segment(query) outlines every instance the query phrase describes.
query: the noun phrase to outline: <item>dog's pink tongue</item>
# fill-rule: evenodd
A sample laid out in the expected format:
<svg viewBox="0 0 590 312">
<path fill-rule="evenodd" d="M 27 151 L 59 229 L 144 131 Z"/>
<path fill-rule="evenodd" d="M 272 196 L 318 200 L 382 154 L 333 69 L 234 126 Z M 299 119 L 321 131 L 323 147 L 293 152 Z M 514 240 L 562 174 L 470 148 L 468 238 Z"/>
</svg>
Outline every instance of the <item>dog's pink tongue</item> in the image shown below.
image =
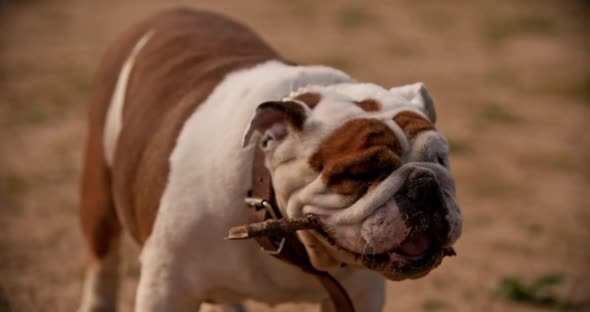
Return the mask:
<svg viewBox="0 0 590 312">
<path fill-rule="evenodd" d="M 419 233 L 415 235 L 410 239 L 402 243 L 399 249 L 400 253 L 409 256 L 420 256 L 424 254 L 429 248 L 431 244 L 429 236 L 425 233 Z"/>
</svg>

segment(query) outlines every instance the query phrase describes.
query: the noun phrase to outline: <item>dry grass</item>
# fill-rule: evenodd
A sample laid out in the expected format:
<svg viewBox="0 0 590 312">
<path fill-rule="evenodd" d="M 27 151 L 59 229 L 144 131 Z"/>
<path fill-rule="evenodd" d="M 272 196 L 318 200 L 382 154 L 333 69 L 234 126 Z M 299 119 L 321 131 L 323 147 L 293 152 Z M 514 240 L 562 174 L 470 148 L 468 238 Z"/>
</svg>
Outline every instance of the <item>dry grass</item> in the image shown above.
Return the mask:
<svg viewBox="0 0 590 312">
<path fill-rule="evenodd" d="M 90 2 L 29 0 L 0 4 L 0 182 L 0 311 L 73 311 L 77 304 L 83 275 L 85 254 L 77 223 L 77 193 L 86 100 L 100 56 L 110 42 L 129 25 L 159 9 L 176 5 L 199 7 L 224 13 L 246 22 L 290 59 L 305 63 L 323 63 L 346 70 L 356 78 L 389 86 L 421 80 L 427 84 L 437 104 L 440 118 L 437 127 L 448 135 L 452 151 L 451 160 L 465 219 L 465 232 L 457 247 L 458 257 L 446 260 L 438 270 L 420 280 L 388 284 L 387 311 L 538 311 L 535 299 L 515 300 L 513 295 L 497 296 L 499 282 L 513 276 L 510 292 L 518 292 L 548 273 L 558 273 L 563 281 L 552 286 L 552 294 L 558 302 L 572 303 L 582 311 L 589 308 L 590 218 L 587 201 L 590 184 L 590 142 L 585 138 L 590 114 L 590 47 L 588 40 L 587 4 L 580 1 L 426 1 L 364 2 L 251 0 L 247 2 L 211 1 L 96 1 Z M 136 257 L 138 248 L 127 242 L 123 267 L 125 283 L 121 305 L 123 311 L 131 311 L 134 289 L 140 272 Z M 307 305 L 285 305 L 274 308 L 280 311 L 312 311 L 317 308 Z M 253 304 L 256 310 L 266 311 L 271 308 Z"/>
</svg>

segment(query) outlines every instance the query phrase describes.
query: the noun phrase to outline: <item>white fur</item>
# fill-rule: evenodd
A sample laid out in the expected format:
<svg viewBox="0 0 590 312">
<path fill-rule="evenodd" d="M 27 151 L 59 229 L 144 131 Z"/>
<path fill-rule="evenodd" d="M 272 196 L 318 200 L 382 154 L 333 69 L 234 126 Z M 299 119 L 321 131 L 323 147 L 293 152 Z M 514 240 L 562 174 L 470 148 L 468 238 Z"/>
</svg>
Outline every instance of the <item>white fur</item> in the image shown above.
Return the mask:
<svg viewBox="0 0 590 312">
<path fill-rule="evenodd" d="M 146 33 L 135 45 L 123 66 L 118 77 L 116 84 L 107 113 L 104 129 L 103 143 L 106 162 L 111 167 L 113 160 L 118 138 L 122 128 L 122 118 L 125 98 L 129 79 L 135 59 L 141 50 L 147 43 L 154 33 L 154 29 Z"/>
<path fill-rule="evenodd" d="M 324 224 L 334 229 L 332 235 L 340 246 L 359 253 L 364 253 L 367 244 L 372 248 L 371 252 L 382 253 L 398 245 L 407 237 L 411 229 L 406 226 L 399 209 L 392 197 L 403 185 L 409 173 L 413 169 L 409 166 L 404 166 L 392 173 L 372 190 L 351 205 L 347 205 L 341 202 L 342 197 L 328 191 L 325 185 L 319 177 L 290 200 L 288 208 L 290 215 L 298 216 L 308 214 L 313 214 L 322 217 Z M 389 226 L 374 226 L 384 223 Z M 341 205 L 335 205 L 340 201 Z"/>
<path fill-rule="evenodd" d="M 322 131 L 314 133 L 318 141 L 325 137 L 324 133 L 330 133 L 335 128 L 340 126 L 348 120 L 362 117 L 379 119 L 386 123 L 393 131 L 398 139 L 404 152 L 410 152 L 409 143 L 402 129 L 393 121 L 393 117 L 404 111 L 412 111 L 428 119 L 429 117 L 424 110 L 424 101 L 422 94 L 430 98 L 423 84 L 416 83 L 388 90 L 375 84 L 351 82 L 329 85 L 313 85 L 297 90 L 283 100 L 291 100 L 301 93 L 312 92 L 321 94 L 322 98 L 320 104 L 314 110 L 310 123 L 321 123 L 324 127 Z M 375 112 L 366 112 L 353 103 L 362 101 L 368 99 L 373 99 L 379 102 L 382 106 L 380 110 Z M 343 105 L 343 102 L 349 102 L 351 105 Z"/>
<path fill-rule="evenodd" d="M 170 172 L 168 184 L 164 192 L 152 234 L 146 243 L 141 255 L 142 273 L 137 296 L 136 311 L 188 310 L 206 299 L 221 303 L 238 303 L 248 298 L 273 303 L 292 301 L 320 301 L 327 296 L 317 281 L 299 269 L 279 261 L 260 251 L 254 241 L 223 241 L 228 229 L 247 220 L 243 199 L 249 187 L 254 145 L 242 149 L 240 140 L 257 105 L 268 100 L 280 99 L 294 90 L 313 84 L 332 84 L 352 81 L 349 77 L 337 70 L 316 66 L 287 66 L 274 60 L 260 65 L 228 75 L 183 126 L 176 146 L 170 158 Z M 370 272 L 356 272 L 346 269 L 339 269 L 333 274 L 350 286 L 349 291 L 354 294 L 361 293 L 360 302 L 372 302 L 370 306 L 358 306 L 358 311 L 380 311 L 383 300 L 383 279 Z M 358 283 L 355 276 L 363 280 L 371 276 L 372 283 Z"/>
<path fill-rule="evenodd" d="M 425 86 L 421 81 L 416 83 L 392 88 L 389 91 L 400 96 L 404 98 L 426 115 L 431 122 L 436 123 L 436 114 L 433 101 L 428 91 Z"/>
<path fill-rule="evenodd" d="M 420 90 L 426 88 L 422 82 L 417 82 L 417 83 L 400 86 L 391 88 L 389 92 L 395 93 L 403 97 L 408 100 L 413 104 L 417 106 L 421 109 L 425 109 L 424 98 L 420 96 Z"/>
</svg>

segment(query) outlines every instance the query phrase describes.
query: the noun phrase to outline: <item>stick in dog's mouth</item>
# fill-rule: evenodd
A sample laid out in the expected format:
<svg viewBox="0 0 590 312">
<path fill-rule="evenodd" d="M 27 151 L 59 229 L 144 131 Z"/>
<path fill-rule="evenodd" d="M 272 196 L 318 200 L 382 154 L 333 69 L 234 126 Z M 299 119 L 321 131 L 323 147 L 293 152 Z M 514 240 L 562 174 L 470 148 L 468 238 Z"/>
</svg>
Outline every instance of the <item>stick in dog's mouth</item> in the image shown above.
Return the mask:
<svg viewBox="0 0 590 312">
<path fill-rule="evenodd" d="M 283 235 L 287 233 L 295 232 L 301 230 L 316 230 L 326 238 L 330 244 L 337 246 L 343 251 L 354 254 L 353 252 L 338 246 L 334 240 L 326 232 L 318 217 L 313 215 L 296 218 L 290 218 L 272 219 L 261 222 L 241 225 L 230 228 L 226 240 L 237 240 L 248 239 L 260 236 L 275 235 Z M 420 244 L 425 238 L 419 235 L 412 235 L 410 240 L 412 245 L 418 245 L 411 248 L 407 248 L 406 253 L 410 252 L 410 255 L 400 255 L 396 252 L 390 252 L 382 254 L 389 256 L 383 261 L 376 261 L 382 257 L 378 255 L 371 257 L 373 261 L 369 262 L 388 262 L 393 261 L 403 263 L 400 259 L 411 258 L 412 249 L 420 249 Z M 456 253 L 453 247 L 446 247 L 441 249 L 441 256 L 455 256 Z M 419 253 L 422 257 L 425 252 L 425 250 L 415 251 L 417 259 Z M 374 267 L 378 263 L 367 263 L 369 267 Z M 408 243 L 404 242 L 401 246 L 403 251 L 403 245 Z M 399 251 L 399 246 L 395 251 Z"/>
<path fill-rule="evenodd" d="M 323 228 L 317 216 L 308 215 L 300 218 L 291 218 L 271 219 L 261 222 L 255 223 L 251 223 L 230 228 L 226 240 L 237 240 L 253 238 L 258 236 L 275 235 L 279 235 L 306 229 L 322 230 Z"/>
</svg>

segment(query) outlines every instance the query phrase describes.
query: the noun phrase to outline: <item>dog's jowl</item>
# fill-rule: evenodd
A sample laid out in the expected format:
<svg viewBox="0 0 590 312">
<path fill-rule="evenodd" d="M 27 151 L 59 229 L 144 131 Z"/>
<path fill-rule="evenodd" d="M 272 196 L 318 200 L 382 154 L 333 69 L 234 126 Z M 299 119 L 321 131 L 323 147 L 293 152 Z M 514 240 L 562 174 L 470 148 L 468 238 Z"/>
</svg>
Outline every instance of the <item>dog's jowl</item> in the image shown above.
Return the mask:
<svg viewBox="0 0 590 312">
<path fill-rule="evenodd" d="M 203 303 L 218 303 L 237 310 L 247 298 L 273 304 L 288 302 L 319 302 L 326 311 L 333 308 L 329 292 L 309 271 L 264 252 L 255 241 L 224 241 L 229 228 L 251 221 L 244 199 L 252 194 L 255 158 L 259 156 L 272 183 L 270 202 L 284 219 L 315 215 L 322 225 L 322 230 L 302 230 L 292 234 L 313 271 L 329 273 L 345 290 L 356 311 L 381 311 L 384 304 L 384 279 L 399 280 L 422 277 L 442 262 L 461 233 L 462 219 L 455 196 L 455 187 L 448 160 L 448 143 L 436 127 L 434 102 L 421 82 L 391 89 L 356 81 L 339 70 L 323 66 L 301 66 L 285 60 L 247 27 L 217 14 L 186 10 L 170 10 L 151 17 L 129 29 L 106 53 L 98 70 L 90 106 L 82 185 L 81 221 L 90 256 L 80 311 L 115 310 L 117 305 L 119 243 L 122 231 L 127 231 L 141 247 L 141 275 L 136 297 L 135 311 L 195 311 Z"/>
</svg>

